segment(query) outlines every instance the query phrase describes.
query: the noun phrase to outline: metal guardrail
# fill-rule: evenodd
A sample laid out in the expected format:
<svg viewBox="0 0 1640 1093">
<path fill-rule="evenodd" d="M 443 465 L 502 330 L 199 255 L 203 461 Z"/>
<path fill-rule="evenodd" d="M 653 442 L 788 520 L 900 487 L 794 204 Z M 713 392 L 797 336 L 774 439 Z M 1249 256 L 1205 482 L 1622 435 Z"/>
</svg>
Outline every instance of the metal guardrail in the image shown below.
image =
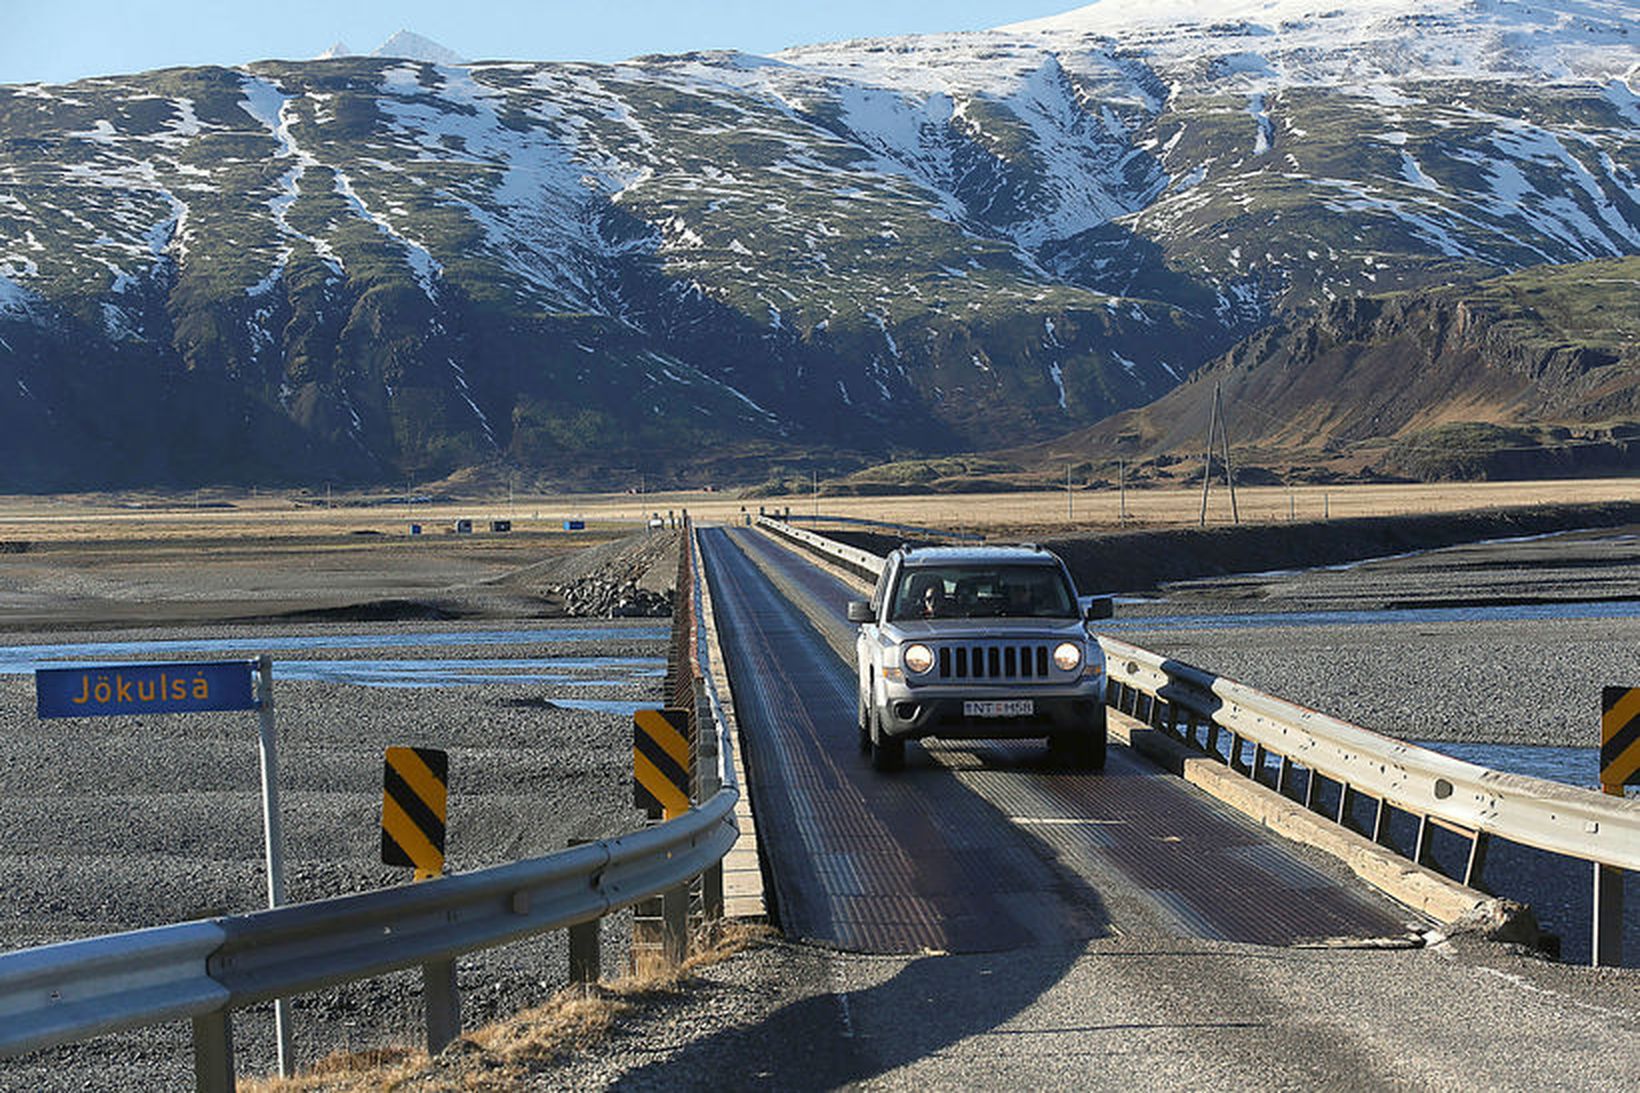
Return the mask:
<svg viewBox="0 0 1640 1093">
<path fill-rule="evenodd" d="M 1365 794 L 1381 803 L 1373 835 L 1382 840 L 1386 808 L 1398 808 L 1427 822 L 1440 821 L 1452 828 L 1494 835 L 1537 849 L 1630 870 L 1640 869 L 1640 801 L 1628 802 L 1543 779 L 1499 772 L 1384 736 L 1256 690 L 1245 685 L 1115 639 L 1102 638 L 1112 683 L 1158 698 L 1165 705 L 1145 710 L 1143 719 L 1207 750 L 1218 750 L 1206 741 L 1196 741 L 1196 728 L 1228 734 L 1230 759 L 1247 774 L 1262 771 L 1271 757 L 1279 762 L 1274 776 L 1280 788 L 1291 783 L 1291 765 L 1313 771 L 1343 786 L 1343 794 Z M 1133 704 L 1118 695 L 1111 705 Z M 1251 762 L 1244 755 L 1249 746 L 1256 752 Z"/>
<path fill-rule="evenodd" d="M 418 966 L 431 969 L 464 953 L 587 922 L 673 889 L 699 876 L 721 860 L 738 838 L 733 811 L 739 796 L 732 761 L 732 740 L 724 739 L 717 753 L 716 789 L 710 798 L 669 823 L 535 859 L 397 888 L 0 954 L 0 1059 L 127 1029 L 187 1018 L 194 1021 L 195 1071 L 200 1090 L 232 1090 L 231 1012 L 249 1005 Z M 698 643 L 683 651 L 689 672 L 701 676 Z M 680 589 L 675 602 L 686 611 L 697 602 L 699 589 Z M 708 675 L 709 709 L 718 708 Z M 688 533 L 685 553 L 694 553 L 694 535 Z M 713 722 L 725 736 L 730 726 Z"/>
<path fill-rule="evenodd" d="M 986 537 L 978 533 L 953 532 L 948 530 L 861 518 L 819 514 L 790 513 L 784 518 L 788 524 L 800 521 L 811 524 L 828 523 L 872 528 L 885 531 L 902 532 L 968 542 L 984 542 Z"/>
<path fill-rule="evenodd" d="M 1302 801 L 1313 810 L 1322 779 L 1339 787 L 1335 822 L 1347 826 L 1355 802 L 1363 796 L 1377 801 L 1370 837 L 1422 865 L 1431 866 L 1430 847 L 1434 828 L 1445 828 L 1471 840 L 1462 882 L 1478 885 L 1491 836 L 1615 869 L 1640 870 L 1640 800 L 1626 800 L 1541 779 L 1498 772 L 1409 744 L 1297 705 L 1210 672 L 1101 635 L 1108 666 L 1108 704 L 1136 716 L 1254 780 L 1265 782 L 1268 761 L 1276 761 L 1273 790 L 1291 794 L 1298 772 L 1305 772 Z M 873 579 L 881 571 L 883 559 L 778 521 L 762 520 L 760 525 Z M 1597 900 L 1595 953 L 1621 953 L 1611 938 L 1621 930 L 1621 904 L 1602 915 Z M 1418 818 L 1418 834 L 1409 854 L 1389 843 L 1389 819 L 1394 808 Z M 1226 757 L 1218 754 L 1221 740 L 1227 744 Z"/>
<path fill-rule="evenodd" d="M 873 581 L 881 574 L 884 562 L 883 558 L 869 551 L 839 543 L 816 533 L 796 527 L 774 518 L 764 516 L 758 518 L 757 526 L 796 543 Z"/>
</svg>

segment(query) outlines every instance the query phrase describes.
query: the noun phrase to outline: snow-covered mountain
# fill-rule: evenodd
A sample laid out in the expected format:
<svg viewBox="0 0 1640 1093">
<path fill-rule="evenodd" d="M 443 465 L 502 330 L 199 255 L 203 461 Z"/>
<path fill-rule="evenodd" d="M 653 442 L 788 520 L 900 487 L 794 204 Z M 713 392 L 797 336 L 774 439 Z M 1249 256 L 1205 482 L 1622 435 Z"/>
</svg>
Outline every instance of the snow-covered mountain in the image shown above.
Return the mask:
<svg viewBox="0 0 1640 1093">
<path fill-rule="evenodd" d="M 1640 26 L 1631 3 L 1614 0 L 1363 0 L 1337 9 L 1300 0 L 1106 0 L 1063 15 L 987 32 L 842 42 L 762 57 L 725 53 L 642 58 L 620 64 L 455 63 L 366 58 L 169 71 L 65 85 L 0 87 L 0 441 L 1 487 L 98 477 L 399 476 L 497 459 L 558 473 L 719 463 L 719 474 L 757 477 L 777 462 L 949 451 L 1050 437 L 1154 400 L 1246 334 L 1356 296 L 1465 282 L 1529 267 L 1640 253 Z"/>
<path fill-rule="evenodd" d="M 370 52 L 367 56 L 405 59 L 454 66 L 469 63 L 456 52 L 432 40 L 408 30 L 400 30 L 392 35 L 380 46 Z M 355 55 L 344 42 L 338 41 L 317 56 L 315 60 L 331 60 Z"/>
</svg>

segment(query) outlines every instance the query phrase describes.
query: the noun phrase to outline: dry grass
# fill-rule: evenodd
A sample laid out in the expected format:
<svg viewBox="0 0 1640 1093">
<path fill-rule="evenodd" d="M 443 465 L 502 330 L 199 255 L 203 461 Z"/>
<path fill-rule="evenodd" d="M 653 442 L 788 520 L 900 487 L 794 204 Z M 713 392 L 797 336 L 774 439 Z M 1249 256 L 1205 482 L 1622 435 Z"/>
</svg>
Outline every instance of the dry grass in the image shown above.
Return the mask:
<svg viewBox="0 0 1640 1093">
<path fill-rule="evenodd" d="M 666 965 L 657 958 L 617 981 L 564 988 L 544 1004 L 459 1038 L 435 1058 L 418 1049 L 395 1047 L 333 1053 L 292 1079 L 244 1079 L 237 1084 L 248 1093 L 367 1093 L 465 1090 L 475 1093 L 502 1093 L 520 1088 L 567 1056 L 595 1049 L 606 1040 L 621 1018 L 651 1007 L 658 1007 L 687 990 L 696 972 L 760 944 L 774 933 L 769 927 L 729 923 L 697 943 L 691 956 L 680 966 Z"/>
<path fill-rule="evenodd" d="M 936 494 L 881 497 L 830 496 L 823 493 L 744 501 L 723 493 L 593 494 L 482 497 L 406 507 L 338 503 L 329 508 L 305 498 L 265 494 L 123 500 L 106 496 L 0 497 L 0 541 L 69 541 L 251 538 L 260 540 L 357 535 L 366 531 L 406 538 L 411 521 L 423 524 L 428 535 L 440 536 L 458 519 L 471 519 L 481 533 L 491 519 L 511 519 L 515 542 L 571 546 L 632 528 L 653 515 L 686 510 L 703 522 L 735 522 L 761 508 L 845 516 L 1007 533 L 1016 529 L 1073 532 L 1121 526 L 1187 526 L 1199 521 L 1202 497 L 1200 486 L 1128 490 L 1124 499 L 1114 489 L 987 494 Z M 1286 520 L 1417 514 L 1532 505 L 1640 500 L 1640 478 L 1565 481 L 1452 483 L 1238 488 L 1237 500 L 1243 522 L 1277 522 Z M 1220 480 L 1210 491 L 1208 522 L 1230 521 L 1229 494 Z M 586 533 L 563 533 L 562 522 L 570 517 L 587 521 Z"/>
</svg>

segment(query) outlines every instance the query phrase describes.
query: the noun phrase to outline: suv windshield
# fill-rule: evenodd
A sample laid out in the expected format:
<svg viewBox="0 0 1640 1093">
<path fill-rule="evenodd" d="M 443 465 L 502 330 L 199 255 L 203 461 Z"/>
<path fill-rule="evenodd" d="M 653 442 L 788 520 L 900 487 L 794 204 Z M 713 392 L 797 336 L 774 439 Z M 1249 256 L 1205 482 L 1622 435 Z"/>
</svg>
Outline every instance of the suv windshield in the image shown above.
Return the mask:
<svg viewBox="0 0 1640 1093">
<path fill-rule="evenodd" d="M 1061 572 L 1055 566 L 991 564 L 983 565 L 912 566 L 901 574 L 890 617 L 896 621 L 935 618 L 1015 617 L 1077 617 L 1077 605 Z"/>
</svg>

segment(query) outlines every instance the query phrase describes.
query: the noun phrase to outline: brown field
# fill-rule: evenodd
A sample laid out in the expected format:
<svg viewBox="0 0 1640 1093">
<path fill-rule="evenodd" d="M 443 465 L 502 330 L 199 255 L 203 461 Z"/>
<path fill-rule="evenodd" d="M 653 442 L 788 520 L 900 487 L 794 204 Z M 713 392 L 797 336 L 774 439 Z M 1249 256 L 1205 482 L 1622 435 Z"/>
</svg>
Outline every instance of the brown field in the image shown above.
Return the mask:
<svg viewBox="0 0 1640 1093">
<path fill-rule="evenodd" d="M 337 496 L 333 504 L 301 495 L 204 493 L 179 497 L 131 496 L 0 497 L 0 552 L 10 543 L 256 539 L 265 540 L 387 536 L 407 539 L 410 522 L 422 524 L 427 540 L 448 536 L 456 519 L 471 519 L 477 534 L 469 541 L 500 553 L 568 549 L 642 526 L 647 518 L 685 512 L 704 522 L 734 522 L 762 508 L 993 532 L 1069 532 L 1129 526 L 1160 527 L 1196 525 L 1202 512 L 1200 488 L 1099 491 L 915 495 L 874 497 L 797 495 L 746 501 L 725 493 L 582 494 L 481 497 L 412 505 L 368 503 L 362 498 Z M 1242 523 L 1453 512 L 1519 506 L 1640 500 L 1640 477 L 1596 480 L 1237 488 L 1236 503 Z M 1218 482 L 1209 493 L 1207 523 L 1224 525 L 1232 520 L 1229 492 Z M 507 546 L 486 530 L 493 519 L 511 519 L 514 533 Z M 586 532 L 564 533 L 561 523 L 571 517 L 587 521 Z"/>
<path fill-rule="evenodd" d="M 1202 509 L 1200 490 L 1129 490 L 1125 500 L 1113 491 L 861 497 L 827 495 L 745 501 L 719 492 L 475 497 L 406 506 L 377 498 L 337 497 L 334 504 L 302 495 L 0 497 L 0 626 L 12 633 L 243 622 L 556 617 L 563 612 L 555 585 L 608 553 L 582 550 L 632 535 L 657 513 L 668 526 L 686 510 L 702 522 L 736 522 L 763 508 L 983 532 L 997 539 L 1062 539 L 1123 526 L 1146 529 L 1194 526 Z M 1377 485 L 1295 489 L 1239 489 L 1237 501 L 1243 523 L 1432 513 L 1519 506 L 1640 500 L 1640 478 L 1570 482 Z M 1230 522 L 1229 492 L 1216 488 L 1210 498 L 1209 523 Z M 474 534 L 453 534 L 458 519 L 472 520 Z M 512 521 L 508 535 L 488 530 L 497 518 Z M 585 521 L 585 530 L 565 531 L 562 524 L 571 517 Z M 412 520 L 424 528 L 420 536 L 409 534 Z"/>
</svg>

